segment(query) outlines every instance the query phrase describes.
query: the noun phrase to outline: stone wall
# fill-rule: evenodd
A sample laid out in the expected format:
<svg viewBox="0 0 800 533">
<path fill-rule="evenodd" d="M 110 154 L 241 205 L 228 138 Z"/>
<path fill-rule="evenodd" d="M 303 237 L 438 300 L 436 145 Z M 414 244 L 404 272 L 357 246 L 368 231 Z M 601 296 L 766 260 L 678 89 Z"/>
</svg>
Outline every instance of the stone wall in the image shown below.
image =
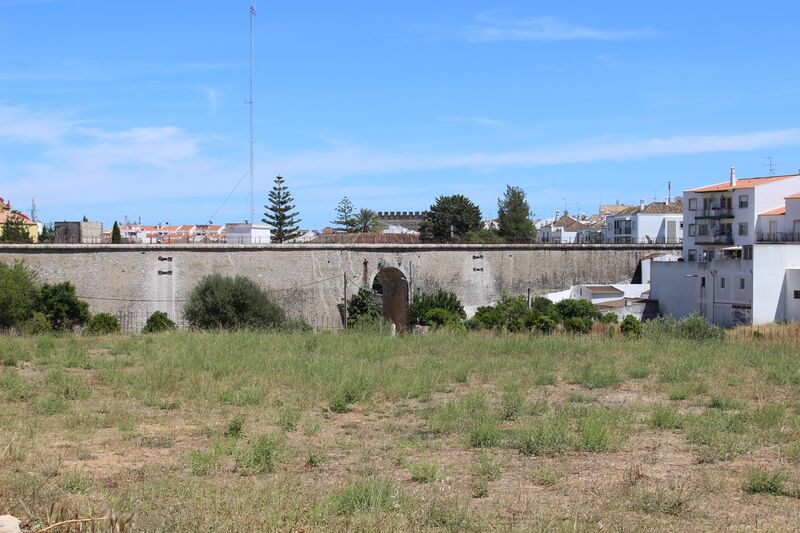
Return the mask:
<svg viewBox="0 0 800 533">
<path fill-rule="evenodd" d="M 328 329 L 342 327 L 337 305 L 343 298 L 345 275 L 351 293 L 361 285 L 369 286 L 380 269 L 393 266 L 405 276 L 413 292 L 444 289 L 456 292 L 470 315 L 478 306 L 492 304 L 502 292 L 537 295 L 566 288 L 573 284 L 630 282 L 640 258 L 655 253 L 677 252 L 677 246 L 652 245 L 366 245 L 299 244 L 294 245 L 0 245 L 0 260 L 8 263 L 21 260 L 36 270 L 42 282 L 70 281 L 75 284 L 78 294 L 89 302 L 93 312 L 126 313 L 142 323 L 150 313 L 158 309 L 180 319 L 183 304 L 193 287 L 207 274 L 243 275 L 256 281 L 295 318 L 302 318 L 314 327 Z"/>
</svg>

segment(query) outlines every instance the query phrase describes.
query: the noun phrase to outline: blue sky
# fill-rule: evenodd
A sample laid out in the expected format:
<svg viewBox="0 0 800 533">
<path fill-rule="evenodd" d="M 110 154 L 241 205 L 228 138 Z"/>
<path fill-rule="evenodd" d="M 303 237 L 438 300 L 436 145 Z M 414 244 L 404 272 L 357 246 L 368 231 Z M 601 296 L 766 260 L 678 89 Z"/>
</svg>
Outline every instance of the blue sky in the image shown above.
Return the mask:
<svg viewBox="0 0 800 533">
<path fill-rule="evenodd" d="M 674 191 L 726 179 L 729 165 L 735 164 L 740 177 L 768 174 L 765 156 L 772 156 L 778 173 L 794 173 L 800 168 L 800 74 L 796 39 L 800 5 L 795 2 L 684 2 L 418 1 L 261 2 L 256 19 L 256 197 L 260 213 L 275 174 L 285 175 L 307 228 L 325 227 L 342 195 L 374 210 L 422 210 L 439 194 L 465 193 L 478 203 L 486 216 L 496 216 L 496 200 L 508 184 L 523 186 L 537 216 L 551 216 L 556 209 L 595 212 L 599 203 L 663 199 L 669 179 Z M 108 223 L 126 216 L 147 222 L 200 223 L 248 219 L 247 179 L 218 211 L 219 206 L 248 169 L 247 52 L 248 1 L 244 0 L 192 1 L 0 0 L 0 195 L 27 209 L 33 197 L 45 222 L 86 216 Z"/>
</svg>

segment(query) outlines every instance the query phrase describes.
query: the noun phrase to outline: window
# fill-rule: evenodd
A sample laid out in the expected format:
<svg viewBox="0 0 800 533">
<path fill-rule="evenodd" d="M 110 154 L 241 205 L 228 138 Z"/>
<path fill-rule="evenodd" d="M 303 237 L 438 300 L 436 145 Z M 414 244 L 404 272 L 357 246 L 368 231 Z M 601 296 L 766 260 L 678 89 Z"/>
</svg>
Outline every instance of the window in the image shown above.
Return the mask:
<svg viewBox="0 0 800 533">
<path fill-rule="evenodd" d="M 712 199 L 707 197 L 705 198 L 703 198 L 703 210 L 705 211 L 709 211 L 711 207 L 711 203 Z"/>
<path fill-rule="evenodd" d="M 696 211 L 697 209 L 697 199 L 695 198 L 690 198 L 688 201 L 688 209 L 691 211 Z"/>
<path fill-rule="evenodd" d="M 749 196 L 747 195 L 740 195 L 739 198 L 739 208 L 743 209 L 748 208 L 749 204 Z"/>
<path fill-rule="evenodd" d="M 695 236 L 696 234 L 696 225 L 694 224 L 689 224 L 688 231 L 689 236 Z"/>
<path fill-rule="evenodd" d="M 745 289 L 745 283 L 746 285 L 745 278 L 740 278 L 740 289 L 743 290 Z"/>
<path fill-rule="evenodd" d="M 800 290 L 794 290 L 794 299 L 800 299 Z"/>
<path fill-rule="evenodd" d="M 708 226 L 704 224 L 702 224 L 698 226 L 697 234 L 701 236 L 705 236 L 708 235 Z"/>
<path fill-rule="evenodd" d="M 746 223 L 739 223 L 739 235 L 742 236 L 746 236 L 748 233 L 748 224 Z"/>
<path fill-rule="evenodd" d="M 703 277 L 701 277 L 701 288 L 704 288 L 706 285 L 706 279 L 703 275 Z"/>
<path fill-rule="evenodd" d="M 726 279 L 723 277 L 721 277 L 720 280 L 720 287 L 721 289 L 725 289 L 726 285 Z"/>
<path fill-rule="evenodd" d="M 688 261 L 692 262 L 697 260 L 697 250 L 695 249 L 691 249 L 689 250 L 688 251 Z"/>
<path fill-rule="evenodd" d="M 632 223 L 630 219 L 626 220 L 614 220 L 614 235 L 628 235 L 632 233 Z"/>
</svg>

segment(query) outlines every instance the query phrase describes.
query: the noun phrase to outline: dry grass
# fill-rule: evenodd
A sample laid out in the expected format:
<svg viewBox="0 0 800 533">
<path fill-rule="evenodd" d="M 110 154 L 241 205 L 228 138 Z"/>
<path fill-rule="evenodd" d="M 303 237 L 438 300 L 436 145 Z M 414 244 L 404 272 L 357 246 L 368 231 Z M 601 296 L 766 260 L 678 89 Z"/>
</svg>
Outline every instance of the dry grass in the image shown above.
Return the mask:
<svg viewBox="0 0 800 533">
<path fill-rule="evenodd" d="M 477 335 L 386 338 L 370 335 L 216 333 L 173 333 L 155 336 L 0 338 L 0 500 L 0 511 L 26 519 L 33 529 L 52 523 L 53 509 L 113 509 L 117 516 L 135 515 L 135 531 L 390 530 L 445 531 L 500 530 L 690 530 L 729 529 L 786 530 L 800 522 L 795 479 L 800 481 L 800 360 L 796 343 L 738 336 L 735 341 L 709 344 L 671 341 L 554 338 Z"/>
</svg>

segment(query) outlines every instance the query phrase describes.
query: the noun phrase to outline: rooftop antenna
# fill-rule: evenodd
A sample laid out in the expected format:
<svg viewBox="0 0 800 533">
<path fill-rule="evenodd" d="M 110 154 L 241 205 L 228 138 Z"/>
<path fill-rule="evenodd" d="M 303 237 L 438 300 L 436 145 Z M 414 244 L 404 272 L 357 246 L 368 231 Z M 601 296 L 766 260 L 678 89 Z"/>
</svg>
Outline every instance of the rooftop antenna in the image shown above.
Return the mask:
<svg viewBox="0 0 800 533">
<path fill-rule="evenodd" d="M 775 176 L 776 174 L 776 170 L 773 158 L 773 156 L 766 156 L 761 158 L 767 160 L 767 162 L 761 164 L 763 165 L 761 166 L 768 167 L 770 176 Z"/>
<path fill-rule="evenodd" d="M 668 205 L 671 204 L 671 199 L 672 201 L 671 194 L 671 181 L 668 181 L 668 185 L 667 202 L 666 202 Z"/>
<path fill-rule="evenodd" d="M 255 221 L 254 190 L 254 109 L 253 86 L 253 49 L 254 27 L 254 20 L 256 13 L 256 5 L 255 0 L 251 0 L 249 11 L 249 100 L 248 98 L 249 112 L 250 144 L 249 157 L 250 197 L 250 220 Z"/>
<path fill-rule="evenodd" d="M 31 218 L 34 222 L 38 222 L 38 213 L 35 202 L 35 198 L 33 198 L 32 201 L 30 213 L 31 213 Z"/>
</svg>

